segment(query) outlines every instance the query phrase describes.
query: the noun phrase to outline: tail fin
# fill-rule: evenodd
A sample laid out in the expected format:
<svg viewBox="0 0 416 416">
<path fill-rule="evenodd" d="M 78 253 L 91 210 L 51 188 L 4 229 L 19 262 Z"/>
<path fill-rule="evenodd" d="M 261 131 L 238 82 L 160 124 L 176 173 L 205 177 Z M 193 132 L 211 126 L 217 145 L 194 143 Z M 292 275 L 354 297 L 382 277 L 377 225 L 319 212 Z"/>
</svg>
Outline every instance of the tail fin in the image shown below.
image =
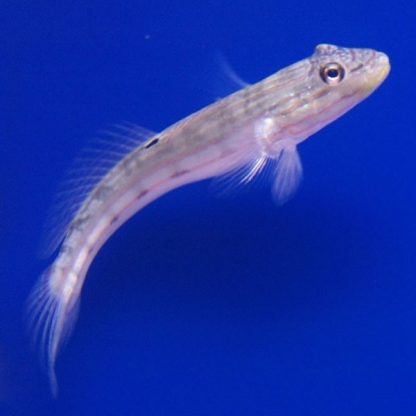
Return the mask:
<svg viewBox="0 0 416 416">
<path fill-rule="evenodd" d="M 28 328 L 32 336 L 33 342 L 40 353 L 41 360 L 48 374 L 53 395 L 56 397 L 58 392 L 58 387 L 55 369 L 55 364 L 58 353 L 64 342 L 69 336 L 75 322 L 77 316 L 79 301 L 79 296 L 69 296 L 61 289 L 55 283 L 61 280 L 62 269 L 53 265 L 42 274 L 39 281 L 32 291 L 29 297 L 27 307 Z"/>
</svg>

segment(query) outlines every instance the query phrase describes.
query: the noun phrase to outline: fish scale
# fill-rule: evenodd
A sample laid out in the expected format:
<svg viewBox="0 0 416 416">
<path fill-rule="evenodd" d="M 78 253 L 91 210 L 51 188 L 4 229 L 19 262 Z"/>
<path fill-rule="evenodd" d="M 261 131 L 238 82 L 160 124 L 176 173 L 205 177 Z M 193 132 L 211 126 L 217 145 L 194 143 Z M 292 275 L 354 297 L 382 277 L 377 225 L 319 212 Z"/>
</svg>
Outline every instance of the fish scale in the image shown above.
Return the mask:
<svg viewBox="0 0 416 416">
<path fill-rule="evenodd" d="M 132 148 L 131 143 L 126 147 L 128 152 L 95 183 L 65 228 L 57 257 L 35 287 L 29 299 L 30 326 L 38 343 L 49 374 L 52 388 L 56 394 L 57 385 L 54 367 L 58 351 L 74 322 L 82 288 L 89 266 L 102 246 L 121 225 L 142 208 L 171 190 L 196 181 L 239 171 L 241 183 L 247 183 L 262 171 L 266 165 L 271 163 L 273 168 L 273 195 L 279 204 L 292 197 L 302 178 L 302 167 L 296 145 L 346 112 L 369 95 L 383 82 L 391 69 L 386 54 L 369 49 L 344 48 L 322 43 L 316 47 L 313 55 L 277 72 L 259 83 L 247 87 L 189 116 L 163 131 L 150 137 L 143 128 L 132 128 L 131 134 L 145 137 L 146 141 Z"/>
</svg>

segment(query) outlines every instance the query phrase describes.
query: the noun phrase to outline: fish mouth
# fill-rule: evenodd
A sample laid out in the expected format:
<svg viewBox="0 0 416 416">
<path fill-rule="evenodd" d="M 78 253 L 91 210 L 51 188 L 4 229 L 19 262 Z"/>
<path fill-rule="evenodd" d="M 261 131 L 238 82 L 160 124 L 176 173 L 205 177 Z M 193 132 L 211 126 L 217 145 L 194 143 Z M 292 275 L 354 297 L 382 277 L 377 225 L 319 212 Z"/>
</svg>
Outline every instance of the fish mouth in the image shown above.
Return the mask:
<svg viewBox="0 0 416 416">
<path fill-rule="evenodd" d="M 387 55 L 381 52 L 376 52 L 374 59 L 373 57 L 374 63 L 373 70 L 371 71 L 371 75 L 369 76 L 365 86 L 366 92 L 370 93 L 376 89 L 387 77 L 390 71 L 390 64 L 389 59 Z"/>
</svg>

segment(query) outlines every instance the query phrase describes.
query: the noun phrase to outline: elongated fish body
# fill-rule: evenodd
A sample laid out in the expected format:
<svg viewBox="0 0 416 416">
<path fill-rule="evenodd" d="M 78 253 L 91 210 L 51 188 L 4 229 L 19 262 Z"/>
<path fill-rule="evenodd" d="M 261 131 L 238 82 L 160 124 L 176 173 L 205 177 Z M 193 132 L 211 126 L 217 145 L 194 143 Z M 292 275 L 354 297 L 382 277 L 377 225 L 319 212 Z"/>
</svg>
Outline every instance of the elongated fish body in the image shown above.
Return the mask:
<svg viewBox="0 0 416 416">
<path fill-rule="evenodd" d="M 96 181 L 79 205 L 59 236 L 54 241 L 52 248 L 60 247 L 56 260 L 43 275 L 31 296 L 29 304 L 30 322 L 38 340 L 47 365 L 53 389 L 57 391 L 54 367 L 59 348 L 75 317 L 81 291 L 89 266 L 104 243 L 122 224 L 143 207 L 169 191 L 192 182 L 236 171 L 242 172 L 240 181 L 248 182 L 260 172 L 268 162 L 274 164 L 273 194 L 279 203 L 289 199 L 299 183 L 302 173 L 301 163 L 297 151 L 297 145 L 311 135 L 343 114 L 373 92 L 384 80 L 390 69 L 388 58 L 385 54 L 368 49 L 352 49 L 323 44 L 316 47 L 313 55 L 280 71 L 256 84 L 245 88 L 193 114 L 158 134 L 148 137 L 133 147 Z M 131 128 L 130 135 L 142 135 L 142 129 Z"/>
</svg>

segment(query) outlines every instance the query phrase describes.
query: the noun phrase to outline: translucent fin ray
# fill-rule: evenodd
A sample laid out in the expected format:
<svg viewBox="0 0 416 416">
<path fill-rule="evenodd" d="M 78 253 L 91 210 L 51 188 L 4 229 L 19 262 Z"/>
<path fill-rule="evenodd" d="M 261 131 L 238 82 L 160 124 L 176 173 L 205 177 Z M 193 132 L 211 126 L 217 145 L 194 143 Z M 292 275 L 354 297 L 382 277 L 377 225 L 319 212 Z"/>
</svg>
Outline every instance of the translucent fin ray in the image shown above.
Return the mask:
<svg viewBox="0 0 416 416">
<path fill-rule="evenodd" d="M 259 183 L 261 179 L 268 175 L 269 171 L 268 167 L 269 163 L 267 156 L 259 156 L 261 157 L 254 158 L 247 163 L 213 179 L 212 185 L 216 193 L 220 195 L 226 195 L 239 190 L 243 189 L 244 186 L 255 183 Z"/>
<path fill-rule="evenodd" d="M 204 71 L 200 74 L 195 82 L 195 87 L 202 92 L 210 97 L 210 99 L 218 100 L 238 91 L 251 85 L 243 80 L 234 70 L 228 62 L 224 55 L 221 51 L 217 51 L 208 58 L 206 63 L 204 63 Z"/>
<path fill-rule="evenodd" d="M 240 189 L 245 185 L 255 182 L 262 183 L 258 179 L 266 179 L 266 182 L 272 181 L 272 193 L 274 201 L 279 205 L 283 204 L 293 197 L 301 182 L 303 169 L 300 158 L 295 145 L 285 145 L 276 157 L 270 157 L 265 155 L 255 158 L 249 162 L 229 172 L 214 179 L 213 184 L 218 194 L 228 194 L 232 191 Z"/>
<path fill-rule="evenodd" d="M 78 314 L 78 297 L 72 302 L 65 301 L 65 298 L 56 294 L 51 291 L 51 281 L 55 269 L 53 266 L 46 270 L 37 284 L 33 289 L 28 299 L 26 309 L 28 330 L 31 335 L 32 341 L 35 347 L 39 352 L 42 364 L 46 370 L 48 375 L 52 392 L 56 397 L 58 389 L 55 367 L 56 358 L 60 348 L 69 336 L 72 330 Z"/>
<path fill-rule="evenodd" d="M 283 204 L 293 197 L 301 182 L 303 169 L 299 155 L 295 146 L 288 146 L 283 149 L 280 154 L 275 163 L 274 182 L 272 188 L 272 192 L 275 202 L 279 205 Z"/>
<path fill-rule="evenodd" d="M 40 257 L 48 257 L 54 252 L 65 237 L 69 224 L 90 192 L 111 169 L 130 152 L 139 147 L 156 135 L 156 133 L 136 125 L 128 123 L 122 123 L 111 128 L 100 132 L 100 136 L 94 141 L 93 145 L 84 150 L 65 176 L 63 181 L 57 192 L 46 222 L 44 233 L 39 251 Z"/>
<path fill-rule="evenodd" d="M 222 78 L 223 84 L 228 86 L 229 92 L 234 92 L 247 87 L 251 85 L 243 80 L 235 71 L 231 66 L 225 57 L 221 52 L 217 52 L 217 56 L 216 57 Z"/>
</svg>

